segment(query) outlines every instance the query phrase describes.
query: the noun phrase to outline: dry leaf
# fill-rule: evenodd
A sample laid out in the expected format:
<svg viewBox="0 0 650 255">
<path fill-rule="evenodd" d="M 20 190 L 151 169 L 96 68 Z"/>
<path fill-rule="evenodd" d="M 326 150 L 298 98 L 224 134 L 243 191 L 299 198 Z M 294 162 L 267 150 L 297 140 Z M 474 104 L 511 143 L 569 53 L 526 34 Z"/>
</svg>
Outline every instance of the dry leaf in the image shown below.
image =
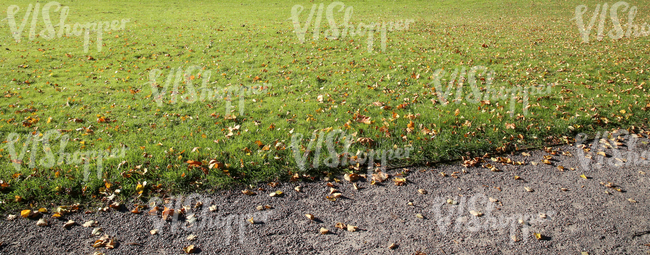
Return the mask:
<svg viewBox="0 0 650 255">
<path fill-rule="evenodd" d="M 424 218 L 422 214 L 418 213 L 417 215 L 416 213 L 416 217 L 422 219 Z"/>
<path fill-rule="evenodd" d="M 527 157 L 531 156 L 532 155 L 526 152 L 522 152 L 521 155 Z"/>
<path fill-rule="evenodd" d="M 372 174 L 372 179 L 373 181 L 382 182 L 389 178 L 389 175 L 385 173 L 381 172 L 380 172 L 376 174 Z"/>
<path fill-rule="evenodd" d="M 357 226 L 349 225 L 348 223 L 347 227 L 347 231 L 351 232 L 355 232 L 358 228 Z"/>
<path fill-rule="evenodd" d="M 329 232 L 329 230 L 325 228 L 321 227 L 319 231 L 321 235 L 322 234 L 328 234 Z"/>
<path fill-rule="evenodd" d="M 20 214 L 22 216 L 20 217 L 26 218 L 30 217 L 32 215 L 32 211 L 30 210 L 22 210 Z"/>
<path fill-rule="evenodd" d="M 315 219 L 314 215 L 310 214 L 305 214 L 305 216 L 309 219 L 313 221 Z"/>
<path fill-rule="evenodd" d="M 187 254 L 191 254 L 195 252 L 196 250 L 194 246 L 195 245 L 190 245 L 188 246 L 183 248 L 183 251 Z"/>
<path fill-rule="evenodd" d="M 301 186 L 297 186 L 293 189 L 296 191 L 299 192 L 303 191 L 302 190 Z"/>
<path fill-rule="evenodd" d="M 150 230 L 150 234 L 152 235 L 156 235 L 158 233 L 158 229 L 152 229 L 154 230 Z"/>
<path fill-rule="evenodd" d="M 514 242 L 519 242 L 520 240 L 516 235 L 512 235 L 511 238 Z"/>
<path fill-rule="evenodd" d="M 387 247 L 390 249 L 394 249 L 398 247 L 398 245 L 394 243 L 392 243 Z"/>
<path fill-rule="evenodd" d="M 569 189 L 565 188 L 560 188 L 561 191 L 569 191 Z"/>
<path fill-rule="evenodd" d="M 547 218 L 547 215 L 543 213 L 540 213 L 539 216 L 540 218 L 545 219 Z"/>
<path fill-rule="evenodd" d="M 243 194 L 251 196 L 256 194 L 256 193 L 250 190 L 246 189 L 247 190 L 242 190 L 242 192 Z"/>
<path fill-rule="evenodd" d="M 8 215 L 7 218 L 8 221 L 11 221 L 17 218 L 17 216 L 15 215 Z"/>
<path fill-rule="evenodd" d="M 533 192 L 534 190 L 532 188 L 528 187 L 524 187 L 524 189 L 528 192 Z"/>
<path fill-rule="evenodd" d="M 471 214 L 477 217 L 480 217 L 484 214 L 478 211 L 472 211 L 474 210 L 470 211 Z"/>
<path fill-rule="evenodd" d="M 538 240 L 542 240 L 543 237 L 542 234 L 538 233 L 533 233 L 535 238 Z"/>
<path fill-rule="evenodd" d="M 345 229 L 346 227 L 344 223 L 338 222 L 337 222 L 335 226 L 337 228 L 341 229 Z"/>
<path fill-rule="evenodd" d="M 498 199 L 497 199 L 490 197 L 489 196 L 489 200 L 490 202 L 494 202 L 494 203 L 498 202 Z"/>
<path fill-rule="evenodd" d="M 66 228 L 68 228 L 74 225 L 75 225 L 75 221 L 71 220 L 69 220 L 69 221 L 65 223 L 63 227 Z"/>
<path fill-rule="evenodd" d="M 579 176 L 582 178 L 587 179 L 589 178 L 585 175 L 583 174 Z"/>
<path fill-rule="evenodd" d="M 418 192 L 422 194 L 427 194 L 427 191 L 423 189 L 418 189 Z"/>
<path fill-rule="evenodd" d="M 357 174 L 351 173 L 353 174 L 346 174 L 344 175 L 344 179 L 350 182 L 354 182 L 358 180 L 360 176 Z"/>
<path fill-rule="evenodd" d="M 402 185 L 406 184 L 406 178 L 396 178 L 398 177 L 394 178 L 394 180 L 393 180 L 396 186 L 404 186 Z"/>
<path fill-rule="evenodd" d="M 254 218 L 252 217 L 246 221 L 250 222 L 248 223 L 255 224 Z"/>
<path fill-rule="evenodd" d="M 91 231 L 91 235 L 95 235 L 93 236 L 100 235 L 103 231 L 103 229 L 101 228 L 94 228 L 92 232 Z"/>
<path fill-rule="evenodd" d="M 191 241 L 192 241 L 196 239 L 197 237 L 198 236 L 192 234 L 190 235 L 185 239 Z"/>
<path fill-rule="evenodd" d="M 628 201 L 632 203 L 637 203 L 637 201 L 631 198 L 629 198 Z"/>
<path fill-rule="evenodd" d="M 213 212 L 217 210 L 217 206 L 215 205 L 213 205 L 209 207 L 209 209 L 212 213 Z"/>
<path fill-rule="evenodd" d="M 48 223 L 44 218 L 40 218 L 42 219 L 39 219 L 37 223 L 36 222 L 37 226 L 47 226 L 48 224 Z"/>
</svg>

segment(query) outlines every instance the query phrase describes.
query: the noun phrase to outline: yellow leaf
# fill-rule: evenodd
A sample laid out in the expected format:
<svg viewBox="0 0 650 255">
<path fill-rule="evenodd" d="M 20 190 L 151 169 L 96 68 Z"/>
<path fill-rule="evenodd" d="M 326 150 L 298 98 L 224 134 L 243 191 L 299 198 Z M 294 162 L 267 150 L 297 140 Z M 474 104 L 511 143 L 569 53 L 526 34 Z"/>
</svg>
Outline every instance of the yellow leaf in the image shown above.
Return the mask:
<svg viewBox="0 0 650 255">
<path fill-rule="evenodd" d="M 587 179 L 589 178 L 585 175 L 583 174 L 581 175 L 579 176 L 585 179 Z"/>
<path fill-rule="evenodd" d="M 24 210 L 22 211 L 21 212 L 21 217 L 26 218 L 28 218 L 31 214 L 31 210 Z"/>
</svg>

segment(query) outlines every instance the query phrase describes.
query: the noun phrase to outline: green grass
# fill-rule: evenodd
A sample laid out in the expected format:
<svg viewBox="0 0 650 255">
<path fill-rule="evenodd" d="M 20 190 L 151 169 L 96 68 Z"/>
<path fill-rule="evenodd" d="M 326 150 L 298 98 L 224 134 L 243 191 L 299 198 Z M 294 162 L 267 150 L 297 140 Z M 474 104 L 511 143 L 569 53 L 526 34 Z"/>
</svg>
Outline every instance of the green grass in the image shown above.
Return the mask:
<svg viewBox="0 0 650 255">
<path fill-rule="evenodd" d="M 93 171 L 87 183 L 83 181 L 83 165 L 58 165 L 51 168 L 28 167 L 29 152 L 19 172 L 10 164 L 8 146 L 0 153 L 0 179 L 9 185 L 1 193 L 6 204 L 16 206 L 26 203 L 36 205 L 91 200 L 119 188 L 124 199 L 135 197 L 137 183 L 147 182 L 143 196 L 212 189 L 278 179 L 285 180 L 298 169 L 289 146 L 292 130 L 308 139 L 315 130 L 339 129 L 375 140 L 374 149 L 413 146 L 410 159 L 391 163 L 402 164 L 457 159 L 464 155 L 479 155 L 497 150 L 532 147 L 573 138 L 578 133 L 647 123 L 648 85 L 648 37 L 595 40 L 596 27 L 592 30 L 591 43 L 582 43 L 573 17 L 575 8 L 583 1 L 350 1 L 345 4 L 354 8 L 352 23 L 414 19 L 408 30 L 389 32 L 386 51 L 381 53 L 376 32 L 374 52 L 366 51 L 366 36 L 326 41 L 322 35 L 314 42 L 308 29 L 305 42 L 300 44 L 289 19 L 294 3 L 305 6 L 300 22 L 304 22 L 313 2 L 254 1 L 214 3 L 210 1 L 125 1 L 61 2 L 71 8 L 66 24 L 131 19 L 124 30 L 104 34 L 102 51 L 98 53 L 92 33 L 89 53 L 83 52 L 83 36 L 28 40 L 29 21 L 19 44 L 13 40 L 7 20 L 0 22 L 0 92 L 0 131 L 5 141 L 12 131 L 22 135 L 54 129 L 66 130 L 71 139 L 65 152 L 118 150 L 122 145 L 129 147 L 123 158 L 105 159 L 100 180 Z M 528 116 L 522 115 L 522 103 L 518 101 L 514 117 L 510 117 L 508 101 L 500 101 L 487 105 L 469 103 L 433 104 L 433 73 L 440 68 L 447 70 L 485 66 L 495 72 L 495 87 L 557 83 L 548 97 L 532 98 Z M 245 96 L 244 116 L 225 120 L 226 100 L 157 105 L 148 82 L 151 69 L 162 69 L 161 83 L 172 68 L 185 68 L 194 65 L 211 71 L 211 86 L 219 89 L 272 84 L 266 92 Z M 215 159 L 228 167 L 210 170 L 207 175 L 198 168 L 188 168 L 187 160 L 206 161 Z M 637 24 L 649 21 L 650 10 L 639 1 L 628 3 L 638 6 Z M 313 176 L 350 170 L 321 168 L 308 171 Z M 16 18 L 19 23 L 30 1 L 15 1 L 21 8 Z M 366 151 L 372 148 L 355 142 L 349 152 Z M 353 120 L 355 113 L 370 117 L 370 125 Z M 266 145 L 285 144 L 262 151 L 256 141 Z M 592 2 L 584 19 L 589 19 L 597 2 Z M 239 131 L 228 137 L 229 127 L 240 125 Z M 435 138 L 421 132 L 423 127 L 436 132 Z M 239 115 L 238 101 L 234 100 L 232 114 Z M 373 102 L 383 102 L 390 110 L 374 106 Z M 411 120 L 415 126 L 413 133 L 406 130 Z M 43 150 L 39 146 L 36 160 L 43 158 Z M 43 20 L 39 17 L 37 32 L 43 29 Z M 92 133 L 77 129 L 92 126 Z M 97 123 L 100 116 L 112 122 Z M 341 22 L 344 15 L 336 13 L 337 22 Z M 325 100 L 319 104 L 317 96 L 323 95 Z M 471 92 L 466 83 L 463 94 Z M 612 29 L 609 19 L 605 31 Z M 52 18 L 58 24 L 58 12 Z M 506 122 L 516 128 L 506 129 Z M 418 115 L 409 121 L 405 116 Z M 7 16 L 4 4 L 2 18 Z"/>
</svg>

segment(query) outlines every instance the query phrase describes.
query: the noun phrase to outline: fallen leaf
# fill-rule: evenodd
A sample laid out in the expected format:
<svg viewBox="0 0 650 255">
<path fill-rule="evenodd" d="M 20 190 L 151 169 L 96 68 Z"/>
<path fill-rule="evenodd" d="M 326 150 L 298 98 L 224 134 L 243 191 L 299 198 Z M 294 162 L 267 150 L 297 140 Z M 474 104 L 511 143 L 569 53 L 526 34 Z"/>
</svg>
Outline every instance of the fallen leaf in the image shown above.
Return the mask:
<svg viewBox="0 0 650 255">
<path fill-rule="evenodd" d="M 7 218 L 8 221 L 11 221 L 17 218 L 17 216 L 15 215 L 8 215 Z"/>
<path fill-rule="evenodd" d="M 474 210 L 470 211 L 471 214 L 477 217 L 481 217 L 483 214 L 483 213 L 476 211 L 472 211 Z"/>
<path fill-rule="evenodd" d="M 242 191 L 243 194 L 251 196 L 256 194 L 256 193 L 250 190 L 247 189 Z"/>
<path fill-rule="evenodd" d="M 418 189 L 418 192 L 421 194 L 427 194 L 427 191 L 423 189 Z"/>
<path fill-rule="evenodd" d="M 42 219 L 39 219 L 37 223 L 36 222 L 37 226 L 47 226 L 48 224 L 48 223 L 44 218 L 40 218 Z"/>
<path fill-rule="evenodd" d="M 535 238 L 538 240 L 542 240 L 543 237 L 541 233 L 533 233 Z"/>
<path fill-rule="evenodd" d="M 355 232 L 358 228 L 357 226 L 349 225 L 348 223 L 347 227 L 347 231 L 351 232 Z"/>
<path fill-rule="evenodd" d="M 100 235 L 103 231 L 103 229 L 101 228 L 94 228 L 92 232 L 91 231 L 91 235 L 95 235 L 93 236 Z"/>
<path fill-rule="evenodd" d="M 528 187 L 524 187 L 524 189 L 528 192 L 533 192 L 534 190 L 532 188 Z"/>
<path fill-rule="evenodd" d="M 329 233 L 329 230 L 325 228 L 321 227 L 319 231 L 320 233 L 320 234 L 324 235 Z"/>
<path fill-rule="evenodd" d="M 516 235 L 512 235 L 511 238 L 514 242 L 519 242 L 520 241 L 518 237 Z"/>
<path fill-rule="evenodd" d="M 30 217 L 32 215 L 32 211 L 30 210 L 22 210 L 20 214 L 22 216 L 20 217 L 26 218 Z"/>
<path fill-rule="evenodd" d="M 194 246 L 195 245 L 190 245 L 188 246 L 183 248 L 183 251 L 187 254 L 191 254 L 195 252 L 196 250 Z"/>
<path fill-rule="evenodd" d="M 353 174 L 346 174 L 344 175 L 344 179 L 350 182 L 354 182 L 358 180 L 360 176 L 357 174 L 351 173 Z"/>
<path fill-rule="evenodd" d="M 296 191 L 299 192 L 303 191 L 302 190 L 301 186 L 297 186 L 293 189 Z"/>
<path fill-rule="evenodd" d="M 251 217 L 251 218 L 247 220 L 250 224 L 255 224 L 255 222 L 253 217 Z"/>
<path fill-rule="evenodd" d="M 150 234 L 152 235 L 156 235 L 157 234 L 159 230 L 157 229 L 152 229 L 154 230 L 150 230 Z"/>
<path fill-rule="evenodd" d="M 191 241 L 192 241 L 196 239 L 198 237 L 195 235 L 191 234 L 185 239 Z"/>
<path fill-rule="evenodd" d="M 373 181 L 382 182 L 389 178 L 389 175 L 385 173 L 381 172 L 380 172 L 376 174 L 372 174 L 372 179 Z"/>
<path fill-rule="evenodd" d="M 406 184 L 406 178 L 396 178 L 398 177 L 394 178 L 394 180 L 393 180 L 396 186 L 404 186 L 402 185 Z"/>
<path fill-rule="evenodd" d="M 631 198 L 628 198 L 628 201 L 632 203 L 637 203 L 637 201 Z"/>
<path fill-rule="evenodd" d="M 213 205 L 209 207 L 209 209 L 212 213 L 213 212 L 217 210 L 217 206 L 215 205 Z"/>
<path fill-rule="evenodd" d="M 68 228 L 74 225 L 75 225 L 75 221 L 71 220 L 70 220 L 64 224 L 64 228 Z"/>
<path fill-rule="evenodd" d="M 315 219 L 314 215 L 310 214 L 305 214 L 305 216 L 309 219 L 313 221 Z"/>
<path fill-rule="evenodd" d="M 418 213 L 417 215 L 416 213 L 416 217 L 422 219 L 424 218 L 422 214 Z"/>
<path fill-rule="evenodd" d="M 587 179 L 589 178 L 585 175 L 583 174 L 579 176 L 582 178 Z"/>
<path fill-rule="evenodd" d="M 387 247 L 390 249 L 394 249 L 398 247 L 398 245 L 394 243 L 392 243 Z"/>
<path fill-rule="evenodd" d="M 337 228 L 342 229 L 346 229 L 346 227 L 344 223 L 338 222 L 337 222 L 335 226 Z"/>
</svg>

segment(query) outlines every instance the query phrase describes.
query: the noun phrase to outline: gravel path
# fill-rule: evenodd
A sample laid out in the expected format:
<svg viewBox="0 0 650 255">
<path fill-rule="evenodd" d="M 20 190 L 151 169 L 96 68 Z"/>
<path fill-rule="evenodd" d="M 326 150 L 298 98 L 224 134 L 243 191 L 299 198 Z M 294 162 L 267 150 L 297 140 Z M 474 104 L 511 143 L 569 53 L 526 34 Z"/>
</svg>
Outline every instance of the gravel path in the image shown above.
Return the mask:
<svg viewBox="0 0 650 255">
<path fill-rule="evenodd" d="M 624 166 L 611 166 L 583 168 L 575 156 L 562 155 L 566 152 L 577 155 L 576 146 L 553 147 L 559 152 L 551 158 L 551 165 L 541 163 L 546 151 L 530 151 L 531 156 L 507 155 L 502 157 L 527 163 L 522 165 L 492 162 L 490 158 L 474 167 L 465 168 L 461 163 L 427 168 L 408 169 L 407 184 L 398 186 L 390 179 L 372 186 L 366 178 L 356 182 L 360 189 L 356 190 L 351 183 L 341 179 L 340 183 L 332 182 L 341 195 L 336 201 L 326 200 L 332 190 L 324 181 L 305 183 L 300 181 L 302 192 L 294 191 L 295 183 L 285 183 L 273 188 L 264 183 L 254 196 L 243 195 L 241 190 L 223 191 L 219 194 L 186 196 L 189 205 L 203 200 L 203 207 L 191 209 L 175 220 L 162 221 L 161 215 L 134 214 L 126 210 L 65 215 L 60 219 L 52 219 L 50 213 L 44 216 L 50 224 L 44 227 L 37 226 L 35 219 L 18 218 L 0 221 L 0 253 L 5 254 L 91 254 L 95 251 L 107 254 L 181 254 L 185 246 L 194 245 L 195 253 L 206 254 L 419 254 L 528 254 L 650 254 L 650 172 L 647 166 L 639 162 Z M 116 240 L 114 249 L 92 247 L 93 242 L 104 234 Z M 96 220 L 104 232 L 98 236 L 92 236 L 93 227 L 80 226 L 90 220 Z M 359 227 L 353 232 L 335 227 L 338 222 Z M 480 165 L 491 164 L 501 171 L 495 173 Z M 285 192 L 282 196 L 270 197 L 270 193 L 277 190 Z M 78 223 L 68 228 L 62 227 L 69 219 Z M 256 207 L 265 205 L 273 208 L 259 211 Z M 320 228 L 326 228 L 330 233 L 320 234 Z M 310 220 L 305 214 L 312 214 L 315 220 Z M 198 219 L 187 228 L 192 218 Z M 173 207 L 180 208 L 178 200 Z M 247 222 L 252 216 L 254 224 Z M 154 236 L 149 232 L 158 229 Z"/>
</svg>

